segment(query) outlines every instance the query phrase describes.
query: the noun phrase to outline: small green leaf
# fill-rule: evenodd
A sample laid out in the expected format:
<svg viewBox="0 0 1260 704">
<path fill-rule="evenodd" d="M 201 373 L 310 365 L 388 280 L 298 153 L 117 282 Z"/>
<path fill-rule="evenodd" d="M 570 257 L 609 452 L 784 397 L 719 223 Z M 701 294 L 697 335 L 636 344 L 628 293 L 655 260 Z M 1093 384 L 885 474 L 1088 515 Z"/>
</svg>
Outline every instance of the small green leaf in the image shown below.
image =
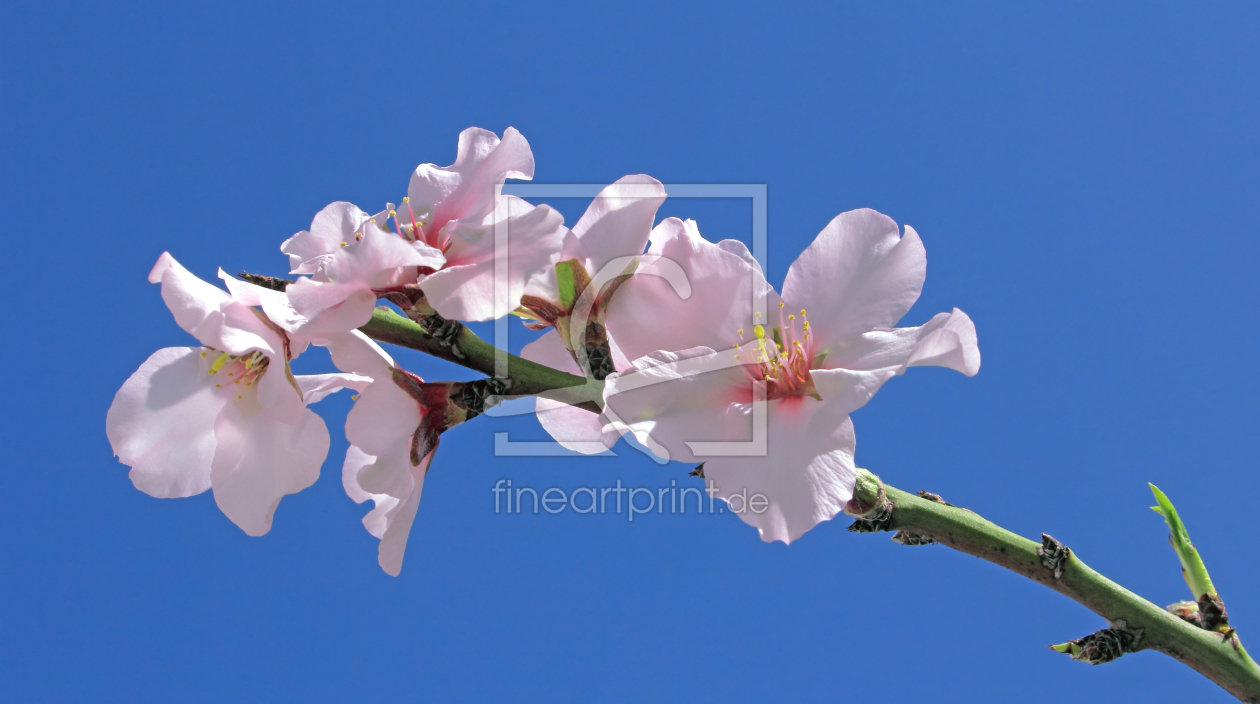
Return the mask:
<svg viewBox="0 0 1260 704">
<path fill-rule="evenodd" d="M 581 285 L 582 279 L 590 280 L 583 267 L 575 258 L 566 261 L 558 262 L 555 267 L 560 298 L 559 302 L 564 311 L 571 311 L 574 303 L 581 292 L 580 288 L 585 288 Z"/>
<path fill-rule="evenodd" d="M 1169 539 L 1182 565 L 1183 576 L 1195 599 L 1199 599 L 1206 595 L 1217 595 L 1201 557 L 1190 540 L 1188 534 L 1173 505 L 1164 493 L 1154 485 L 1149 484 L 1159 505 L 1150 508 L 1164 518 L 1170 529 Z"/>
</svg>

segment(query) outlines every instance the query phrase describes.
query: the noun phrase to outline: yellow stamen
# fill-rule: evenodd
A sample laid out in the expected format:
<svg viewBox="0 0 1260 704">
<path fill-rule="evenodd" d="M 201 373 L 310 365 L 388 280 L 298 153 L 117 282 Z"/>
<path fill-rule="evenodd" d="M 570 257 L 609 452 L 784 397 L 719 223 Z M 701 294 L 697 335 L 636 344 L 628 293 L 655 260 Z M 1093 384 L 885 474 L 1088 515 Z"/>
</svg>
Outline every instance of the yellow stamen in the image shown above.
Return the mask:
<svg viewBox="0 0 1260 704">
<path fill-rule="evenodd" d="M 212 365 L 209 371 L 210 374 L 217 374 L 220 369 L 226 364 L 230 356 L 226 353 L 221 353 L 212 364 Z"/>
<path fill-rule="evenodd" d="M 348 244 L 347 242 L 344 242 L 340 243 L 341 248 L 342 247 L 344 247 L 348 246 Z"/>
</svg>

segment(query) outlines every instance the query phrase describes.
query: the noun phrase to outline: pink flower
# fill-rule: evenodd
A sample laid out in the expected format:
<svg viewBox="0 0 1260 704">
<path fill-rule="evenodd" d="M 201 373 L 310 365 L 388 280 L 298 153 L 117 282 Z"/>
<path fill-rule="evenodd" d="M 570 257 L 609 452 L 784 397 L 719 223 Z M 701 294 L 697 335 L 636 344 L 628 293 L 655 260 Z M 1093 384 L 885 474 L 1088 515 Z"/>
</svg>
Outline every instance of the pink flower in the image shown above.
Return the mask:
<svg viewBox="0 0 1260 704">
<path fill-rule="evenodd" d="M 666 195 L 661 183 L 646 175 L 625 176 L 602 190 L 564 240 L 554 266 L 539 273 L 528 283 L 519 313 L 531 329 L 554 328 L 522 350 L 522 357 L 573 374 L 601 380 L 615 369 L 618 358 L 623 369 L 629 365 L 607 333 L 605 314 L 616 290 L 637 268 L 650 236 L 655 215 Z M 568 449 L 588 454 L 603 452 L 614 444 L 618 436 L 603 416 L 538 396 L 535 407 L 540 422 L 555 439 Z"/>
<path fill-rule="evenodd" d="M 337 345 L 329 347 L 334 362 L 340 369 L 371 378 L 372 382 L 362 391 L 347 418 L 346 435 L 351 443 L 343 467 L 343 485 L 348 495 L 358 503 L 373 499 L 375 506 L 362 521 L 368 531 L 380 540 L 378 562 L 386 573 L 396 577 L 400 572 L 409 535 L 421 497 L 425 478 L 433 460 L 442 432 L 477 414 L 465 407 L 463 391 L 470 385 L 463 383 L 428 383 L 396 366 L 392 359 L 373 342 L 370 347 Z"/>
<path fill-rule="evenodd" d="M 739 517 L 758 528 L 763 540 L 793 541 L 819 522 L 832 518 L 853 495 L 855 439 L 848 415 L 866 403 L 885 381 L 913 366 L 944 366 L 972 376 L 981 364 L 974 325 L 961 310 L 939 314 L 921 327 L 893 328 L 919 296 L 926 272 L 926 256 L 917 234 L 908 226 L 903 238 L 892 220 L 872 210 L 856 210 L 835 218 L 790 267 L 781 297 L 770 288 L 745 248 L 734 241 L 710 244 L 684 223 L 654 232 L 651 251 L 681 266 L 690 278 L 693 295 L 683 302 L 658 278 L 636 276 L 621 289 L 608 314 L 608 324 L 622 351 L 635 360 L 633 369 L 607 378 L 605 411 L 614 426 L 671 459 L 704 463 L 704 474 Z"/>
<path fill-rule="evenodd" d="M 368 379 L 348 374 L 293 376 L 288 365 L 313 339 L 291 337 L 253 308 L 255 287 L 237 282 L 233 296 L 193 276 L 165 252 L 150 274 L 150 281 L 162 284 L 162 296 L 181 327 L 198 338 L 204 347 L 177 347 L 158 350 L 122 385 L 107 415 L 107 434 L 119 461 L 132 467 L 130 477 L 137 488 L 158 498 L 186 497 L 214 488 L 215 501 L 224 513 L 250 536 L 268 533 L 275 510 L 282 496 L 298 492 L 315 482 L 330 442 L 324 422 L 305 406 L 343 387 L 362 387 Z"/>
<path fill-rule="evenodd" d="M 507 178 L 530 179 L 533 175 L 533 156 L 525 139 L 513 127 L 506 130 L 502 141 L 490 131 L 470 128 L 461 132 L 456 162 L 447 168 L 424 163 L 415 170 L 402 206 L 371 217 L 346 203 L 333 203 L 316 217 L 311 230 L 294 236 L 281 248 L 296 263 L 293 272 L 312 274 L 287 288 L 294 310 L 311 320 L 336 307 L 349 307 L 351 312 L 340 313 L 344 331 L 367 322 L 377 296 L 418 283 L 433 310 L 447 319 L 481 321 L 504 316 L 517 306 L 528 279 L 549 263 L 564 236 L 563 216 L 547 206 L 534 207 L 518 197 L 499 195 L 498 188 Z"/>
</svg>

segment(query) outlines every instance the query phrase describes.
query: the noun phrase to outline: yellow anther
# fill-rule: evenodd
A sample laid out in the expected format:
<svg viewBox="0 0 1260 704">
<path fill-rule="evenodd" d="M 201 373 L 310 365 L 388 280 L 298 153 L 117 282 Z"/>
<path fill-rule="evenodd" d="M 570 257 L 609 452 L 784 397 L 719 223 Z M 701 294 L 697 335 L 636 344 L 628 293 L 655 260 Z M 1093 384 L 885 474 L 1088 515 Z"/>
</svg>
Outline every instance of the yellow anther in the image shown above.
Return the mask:
<svg viewBox="0 0 1260 704">
<path fill-rule="evenodd" d="M 200 356 L 203 358 L 206 358 L 207 356 L 207 352 L 203 351 L 202 351 Z"/>
<path fill-rule="evenodd" d="M 395 214 L 397 214 L 395 210 L 390 210 L 388 214 L 388 215 L 392 217 L 397 215 Z"/>
<path fill-rule="evenodd" d="M 344 247 L 348 246 L 348 243 L 343 241 L 344 242 L 340 243 L 340 247 Z"/>
<path fill-rule="evenodd" d="M 806 316 L 806 310 L 802 308 L 800 313 L 802 317 Z"/>
<path fill-rule="evenodd" d="M 230 357 L 227 353 L 221 353 L 212 364 L 212 365 L 209 371 L 210 374 L 216 374 L 227 362 Z"/>
<path fill-rule="evenodd" d="M 782 308 L 785 306 L 785 303 L 781 301 L 778 305 L 781 309 Z"/>
<path fill-rule="evenodd" d="M 789 319 L 790 321 L 794 321 L 796 318 L 797 317 L 793 314 L 789 314 Z"/>
<path fill-rule="evenodd" d="M 240 383 L 240 379 L 238 379 L 233 382 L 233 383 L 237 385 L 241 384 Z"/>
<path fill-rule="evenodd" d="M 755 317 L 760 318 L 761 316 L 761 312 L 756 312 L 755 315 Z"/>
<path fill-rule="evenodd" d="M 409 197 L 405 197 L 401 200 L 404 204 L 409 203 Z"/>
<path fill-rule="evenodd" d="M 221 388 L 221 385 L 216 383 L 215 388 Z"/>
<path fill-rule="evenodd" d="M 238 394 L 237 396 L 237 400 L 242 400 L 243 398 L 242 396 Z"/>
<path fill-rule="evenodd" d="M 359 395 L 357 394 L 353 395 L 352 395 L 351 399 L 354 401 L 356 401 L 359 399 Z M 404 202 L 406 202 L 405 200 L 404 198 Z"/>
<path fill-rule="evenodd" d="M 744 330 L 739 328 L 738 333 L 741 337 L 744 335 Z"/>
<path fill-rule="evenodd" d="M 739 345 L 737 344 L 733 344 L 733 348 L 737 350 L 739 349 Z"/>
</svg>

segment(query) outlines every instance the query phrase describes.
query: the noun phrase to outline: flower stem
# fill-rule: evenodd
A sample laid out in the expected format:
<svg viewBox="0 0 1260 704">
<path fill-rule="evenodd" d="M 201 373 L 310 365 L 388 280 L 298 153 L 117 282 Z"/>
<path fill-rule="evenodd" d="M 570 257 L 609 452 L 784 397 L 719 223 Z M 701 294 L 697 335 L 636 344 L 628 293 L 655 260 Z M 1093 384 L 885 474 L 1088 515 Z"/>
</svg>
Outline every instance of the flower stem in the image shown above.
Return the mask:
<svg viewBox="0 0 1260 704">
<path fill-rule="evenodd" d="M 507 379 L 512 380 L 509 387 L 512 396 L 542 395 L 596 413 L 602 410 L 602 382 L 588 379 L 551 368 L 508 353 L 483 340 L 463 325 L 450 345 L 440 341 L 424 330 L 420 325 L 384 306 L 375 309 L 370 322 L 358 329 L 368 336 L 378 341 L 418 350 L 491 376 L 496 376 L 496 362 L 502 360 Z M 453 351 L 452 347 L 459 349 L 458 357 Z"/>
<path fill-rule="evenodd" d="M 888 530 L 900 530 L 929 537 L 946 546 L 986 560 L 1040 583 L 1071 598 L 1113 623 L 1122 619 L 1130 629 L 1143 629 L 1141 639 L 1136 648 L 1158 650 L 1188 665 L 1242 701 L 1260 704 L 1260 669 L 1242 647 L 1235 634 L 1226 636 L 1191 625 L 1158 606 L 1132 593 L 1090 568 L 1073 552 L 1061 566 L 1061 575 L 1057 580 L 1053 571 L 1045 566 L 1038 550 L 1042 545 L 1006 530 L 967 510 L 931 501 L 884 484 L 883 489 L 893 508 Z M 878 497 L 859 481 L 858 492 L 872 495 L 855 497 L 863 502 L 875 502 Z"/>
</svg>

